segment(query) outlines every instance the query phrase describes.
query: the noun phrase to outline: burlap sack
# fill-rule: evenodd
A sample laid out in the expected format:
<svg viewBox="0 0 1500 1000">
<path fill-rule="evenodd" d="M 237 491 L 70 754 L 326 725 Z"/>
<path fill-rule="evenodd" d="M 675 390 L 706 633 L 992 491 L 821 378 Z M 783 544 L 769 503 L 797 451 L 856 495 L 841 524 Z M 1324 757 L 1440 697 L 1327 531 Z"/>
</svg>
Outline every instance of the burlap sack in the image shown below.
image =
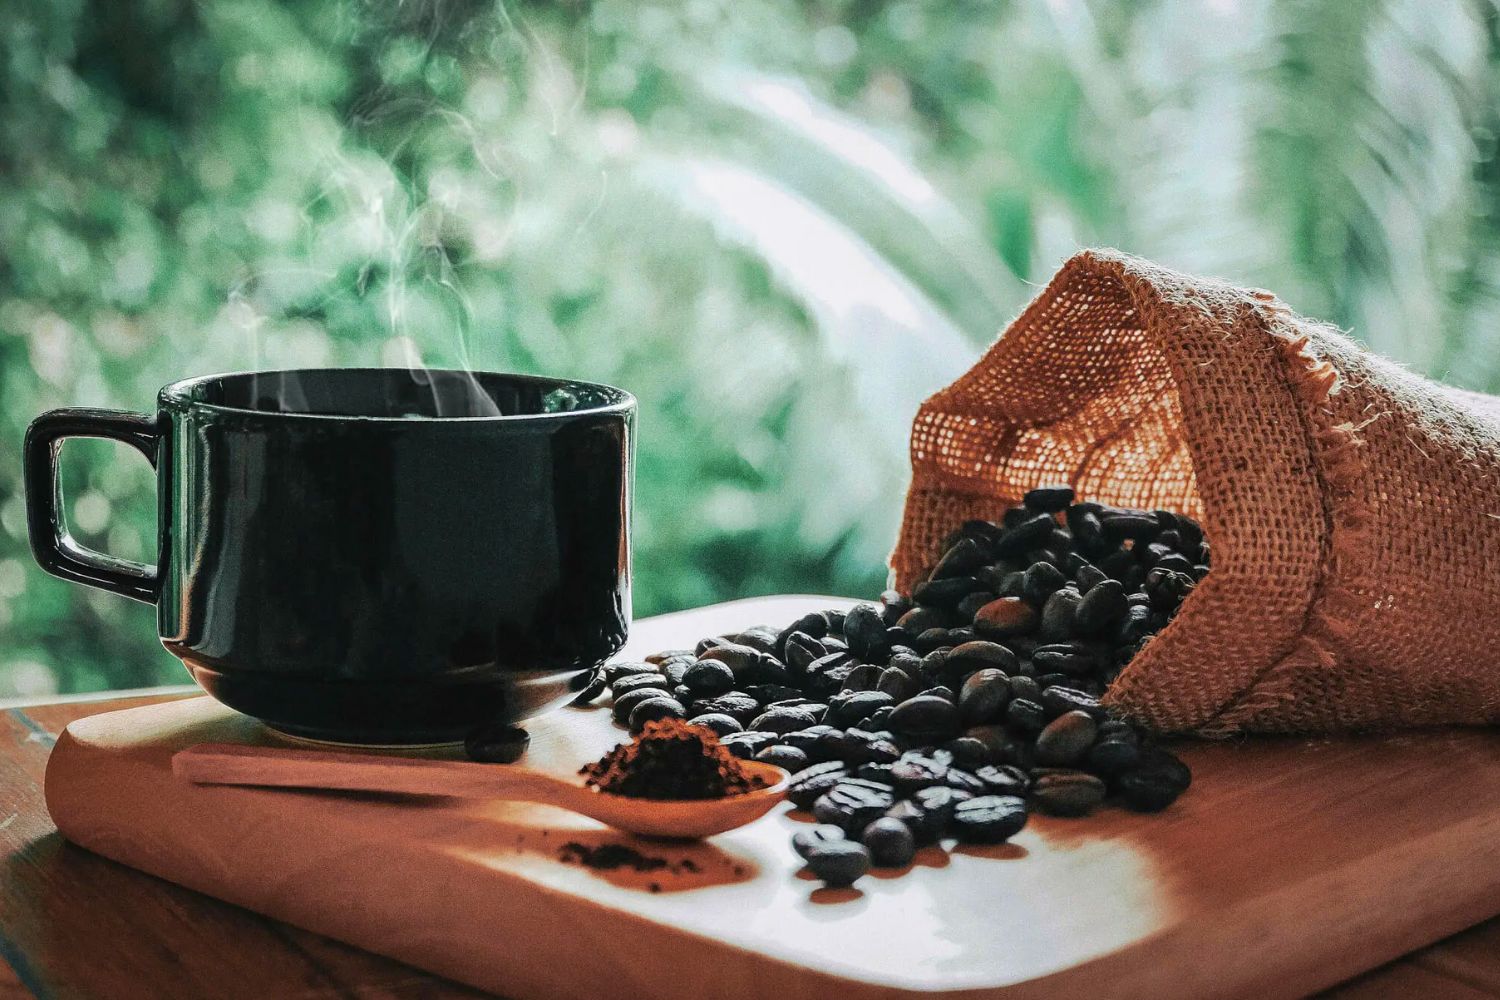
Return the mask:
<svg viewBox="0 0 1500 1000">
<path fill-rule="evenodd" d="M 967 518 L 995 519 L 1034 484 L 1071 482 L 1084 500 L 1185 511 L 1201 520 L 1212 550 L 1212 571 L 1184 603 L 1178 617 L 1137 655 L 1107 692 L 1107 700 L 1127 715 L 1162 731 L 1222 735 L 1238 731 L 1303 732 L 1500 721 L 1500 400 L 1427 382 L 1364 350 L 1327 326 L 1299 317 L 1271 294 L 1178 274 L 1112 251 L 1088 251 L 1073 257 L 971 371 L 922 405 L 911 433 L 913 476 L 893 565 L 899 588 L 909 589 L 933 564 L 941 538 Z"/>
</svg>

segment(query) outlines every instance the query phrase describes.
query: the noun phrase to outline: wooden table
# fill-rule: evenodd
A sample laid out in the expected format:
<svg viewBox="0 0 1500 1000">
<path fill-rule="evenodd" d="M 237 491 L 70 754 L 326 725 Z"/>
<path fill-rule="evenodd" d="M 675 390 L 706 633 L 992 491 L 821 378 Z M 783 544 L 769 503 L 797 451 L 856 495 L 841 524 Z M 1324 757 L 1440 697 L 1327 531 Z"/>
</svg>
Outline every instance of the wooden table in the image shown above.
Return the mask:
<svg viewBox="0 0 1500 1000">
<path fill-rule="evenodd" d="M 47 755 L 59 732 L 72 720 L 97 713 L 186 696 L 196 689 L 172 688 L 120 697 L 66 699 L 44 704 L 0 708 L 0 959 L 0 999 L 35 997 L 39 1000 L 149 996 L 321 1000 L 325 998 L 457 1000 L 484 996 L 474 990 L 220 902 L 110 862 L 62 841 L 49 819 L 43 801 L 42 782 Z M 1500 921 L 1499 917 L 1369 973 L 1326 994 L 1340 1000 L 1416 996 L 1430 1000 L 1500 998 Z"/>
</svg>

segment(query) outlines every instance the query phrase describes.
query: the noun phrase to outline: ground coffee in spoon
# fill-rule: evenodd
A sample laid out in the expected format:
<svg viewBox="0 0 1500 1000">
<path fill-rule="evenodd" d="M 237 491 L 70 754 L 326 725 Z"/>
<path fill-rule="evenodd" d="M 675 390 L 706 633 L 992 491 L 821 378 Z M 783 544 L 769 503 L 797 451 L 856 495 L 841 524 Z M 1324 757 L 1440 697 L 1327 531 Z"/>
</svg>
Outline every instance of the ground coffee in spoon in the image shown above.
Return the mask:
<svg viewBox="0 0 1500 1000">
<path fill-rule="evenodd" d="M 580 769 L 588 785 L 604 792 L 638 798 L 665 800 L 708 799 L 743 793 L 767 786 L 762 778 L 746 769 L 741 761 L 721 744 L 716 734 L 706 726 L 690 725 L 676 718 L 645 723 L 636 739 L 612 749 L 599 760 Z"/>
</svg>

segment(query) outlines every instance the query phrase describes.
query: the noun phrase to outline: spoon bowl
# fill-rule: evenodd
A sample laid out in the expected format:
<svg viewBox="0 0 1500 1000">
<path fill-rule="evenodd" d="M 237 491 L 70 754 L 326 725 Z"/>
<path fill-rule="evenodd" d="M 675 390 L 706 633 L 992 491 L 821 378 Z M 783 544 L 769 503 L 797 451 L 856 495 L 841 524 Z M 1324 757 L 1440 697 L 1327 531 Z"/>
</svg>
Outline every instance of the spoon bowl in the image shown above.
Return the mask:
<svg viewBox="0 0 1500 1000">
<path fill-rule="evenodd" d="M 741 761 L 746 770 L 768 782 L 768 787 L 720 798 L 693 800 L 660 800 L 629 797 L 600 792 L 576 782 L 521 766 L 380 756 L 359 753 L 221 744 L 199 744 L 175 753 L 172 764 L 175 777 L 198 784 L 427 795 L 498 801 L 522 801 L 561 807 L 626 832 L 657 838 L 701 839 L 743 826 L 766 814 L 785 798 L 788 773 L 778 767 L 753 761 Z"/>
</svg>

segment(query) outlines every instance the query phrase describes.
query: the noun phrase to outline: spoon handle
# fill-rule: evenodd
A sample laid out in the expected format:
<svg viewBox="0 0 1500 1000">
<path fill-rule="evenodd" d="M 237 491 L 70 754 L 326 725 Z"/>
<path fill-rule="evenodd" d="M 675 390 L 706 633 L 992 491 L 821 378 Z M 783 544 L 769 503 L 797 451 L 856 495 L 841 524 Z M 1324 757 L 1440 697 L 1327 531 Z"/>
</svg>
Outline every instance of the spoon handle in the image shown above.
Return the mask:
<svg viewBox="0 0 1500 1000">
<path fill-rule="evenodd" d="M 465 762 L 404 758 L 355 753 L 210 743 L 195 745 L 174 754 L 172 764 L 175 777 L 195 783 L 206 784 L 378 792 L 548 802 L 564 797 L 571 788 L 558 778 L 525 768 Z"/>
</svg>

